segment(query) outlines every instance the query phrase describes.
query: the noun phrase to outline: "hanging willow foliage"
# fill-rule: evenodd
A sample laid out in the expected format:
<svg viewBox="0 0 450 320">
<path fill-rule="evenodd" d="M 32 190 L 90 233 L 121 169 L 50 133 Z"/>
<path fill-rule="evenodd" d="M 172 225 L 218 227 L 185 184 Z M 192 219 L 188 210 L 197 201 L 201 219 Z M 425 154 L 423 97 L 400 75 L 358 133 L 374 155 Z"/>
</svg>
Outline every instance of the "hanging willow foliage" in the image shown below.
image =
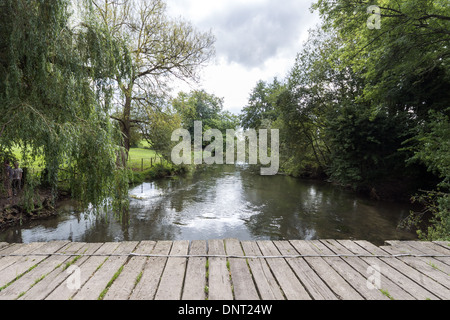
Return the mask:
<svg viewBox="0 0 450 320">
<path fill-rule="evenodd" d="M 0 151 L 8 152 L 14 147 L 20 147 L 23 160 L 42 159 L 46 169 L 48 182 L 55 195 L 58 181 L 68 181 L 74 196 L 85 203 L 100 205 L 108 196 L 119 200 L 127 194 L 127 171 L 116 166 L 117 155 L 120 151 L 121 136 L 110 121 L 112 90 L 109 80 L 118 72 L 125 74 L 127 69 L 125 46 L 113 41 L 111 37 L 93 22 L 89 25 L 78 25 L 71 17 L 72 8 L 69 0 L 1 0 L 0 8 Z"/>
</svg>

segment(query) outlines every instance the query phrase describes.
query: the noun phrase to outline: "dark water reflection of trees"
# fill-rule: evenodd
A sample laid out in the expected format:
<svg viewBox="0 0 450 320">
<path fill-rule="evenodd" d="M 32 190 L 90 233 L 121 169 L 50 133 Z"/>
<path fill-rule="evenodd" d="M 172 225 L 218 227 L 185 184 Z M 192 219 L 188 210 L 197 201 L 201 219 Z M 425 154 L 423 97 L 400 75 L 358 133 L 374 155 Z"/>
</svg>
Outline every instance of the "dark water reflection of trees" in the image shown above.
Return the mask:
<svg viewBox="0 0 450 320">
<path fill-rule="evenodd" d="M 381 245 L 384 240 L 417 238 L 414 233 L 397 229 L 397 225 L 409 214 L 409 208 L 406 204 L 376 202 L 356 196 L 352 193 L 323 182 L 304 181 L 284 176 L 259 176 L 253 169 L 243 166 L 218 166 L 200 169 L 191 176 L 142 184 L 130 190 L 131 201 L 129 210 L 123 214 L 121 220 L 117 220 L 110 214 L 100 218 L 84 213 L 75 213 L 69 203 L 65 209 L 66 213 L 57 218 L 9 230 L 0 234 L 0 241 L 20 242 L 43 241 L 67 239 L 74 241 L 96 242 L 115 241 L 170 240 L 184 239 L 190 240 L 226 238 L 237 238 L 241 240 L 274 239 L 349 239 L 368 240 Z"/>
</svg>

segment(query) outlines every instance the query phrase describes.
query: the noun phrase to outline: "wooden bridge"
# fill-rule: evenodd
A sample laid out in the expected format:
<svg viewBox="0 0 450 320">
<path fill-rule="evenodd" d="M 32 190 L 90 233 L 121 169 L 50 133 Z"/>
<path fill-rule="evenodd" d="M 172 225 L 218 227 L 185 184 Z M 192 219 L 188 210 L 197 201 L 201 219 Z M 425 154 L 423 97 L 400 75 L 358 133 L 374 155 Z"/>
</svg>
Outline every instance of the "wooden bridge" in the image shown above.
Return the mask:
<svg viewBox="0 0 450 320">
<path fill-rule="evenodd" d="M 407 242 L 391 241 L 381 248 L 365 241 L 335 240 L 293 241 L 241 241 L 231 239 L 203 241 L 154 241 L 107 243 L 75 243 L 63 241 L 44 243 L 16 244 L 0 243 L 0 299 L 57 300 L 111 300 L 311 300 L 410 300 L 417 299 L 450 300 L 450 242 Z"/>
</svg>

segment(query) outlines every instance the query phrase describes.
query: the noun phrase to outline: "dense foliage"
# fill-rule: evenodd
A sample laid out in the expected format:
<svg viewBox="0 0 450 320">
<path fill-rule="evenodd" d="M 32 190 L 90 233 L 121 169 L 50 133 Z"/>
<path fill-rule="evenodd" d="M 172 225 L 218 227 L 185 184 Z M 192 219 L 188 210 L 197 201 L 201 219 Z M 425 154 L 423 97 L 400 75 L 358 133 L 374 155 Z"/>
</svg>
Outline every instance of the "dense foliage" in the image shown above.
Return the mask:
<svg viewBox="0 0 450 320">
<path fill-rule="evenodd" d="M 282 165 L 284 171 L 295 176 L 324 176 L 335 182 L 366 192 L 375 198 L 387 198 L 412 197 L 425 205 L 425 211 L 432 214 L 432 225 L 422 236 L 431 239 L 450 238 L 449 164 L 450 154 L 449 141 L 450 89 L 450 8 L 448 1 L 410 0 L 393 1 L 387 0 L 374 1 L 319 0 L 312 7 L 320 12 L 323 22 L 321 28 L 310 32 L 310 36 L 280 91 L 273 92 L 260 90 L 271 85 L 259 82 L 253 92 L 261 92 L 256 103 L 253 94 L 241 117 L 242 127 L 258 127 L 264 122 L 280 129 Z M 270 108 L 263 102 L 271 100 Z"/>
<path fill-rule="evenodd" d="M 10 152 L 14 148 L 20 148 L 23 161 L 21 166 L 27 166 L 34 160 L 39 160 L 45 168 L 45 179 L 55 193 L 58 183 L 64 181 L 70 186 L 74 196 L 88 203 L 99 204 L 108 196 L 120 196 L 126 193 L 126 174 L 116 169 L 115 161 L 119 137 L 109 119 L 111 94 L 107 82 L 111 74 L 110 66 L 114 65 L 111 53 L 107 48 L 114 50 L 116 46 L 101 28 L 77 26 L 71 18 L 71 8 L 69 0 L 36 1 L 22 0 L 5 0 L 0 3 L 0 113 L 0 148 L 2 153 Z M 31 174 L 27 182 L 32 184 Z"/>
<path fill-rule="evenodd" d="M 202 121 L 202 137 L 208 129 L 216 129 L 222 132 L 224 136 L 223 142 L 226 142 L 225 134 L 227 129 L 236 129 L 239 125 L 239 118 L 228 111 L 223 110 L 223 99 L 217 97 L 202 90 L 198 90 L 188 93 L 180 92 L 177 97 L 172 100 L 172 106 L 178 113 L 180 115 L 183 127 L 188 130 L 194 142 L 194 121 Z M 203 141 L 204 147 L 210 143 Z"/>
</svg>

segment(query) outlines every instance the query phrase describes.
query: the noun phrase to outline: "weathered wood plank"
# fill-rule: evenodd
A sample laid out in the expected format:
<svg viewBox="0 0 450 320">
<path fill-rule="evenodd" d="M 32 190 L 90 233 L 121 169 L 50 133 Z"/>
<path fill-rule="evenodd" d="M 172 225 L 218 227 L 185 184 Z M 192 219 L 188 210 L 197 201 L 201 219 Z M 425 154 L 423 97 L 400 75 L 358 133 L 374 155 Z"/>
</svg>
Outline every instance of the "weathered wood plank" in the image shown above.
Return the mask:
<svg viewBox="0 0 450 320">
<path fill-rule="evenodd" d="M 249 268 L 245 259 L 230 258 L 229 260 L 231 277 L 233 285 L 234 291 L 234 295 L 236 300 L 258 300 L 260 299 L 258 295 L 256 287 L 251 274 Z M 228 255 L 243 256 L 244 254 L 240 244 L 239 240 L 235 239 L 225 239 L 226 248 L 226 252 Z"/>
<path fill-rule="evenodd" d="M 101 293 L 105 290 L 108 284 L 123 265 L 127 260 L 129 256 L 113 256 L 105 260 L 92 276 L 71 299 L 76 300 L 94 300 L 99 298 Z M 129 254 L 135 249 L 139 242 L 121 242 L 113 253 L 116 254 Z"/>
<path fill-rule="evenodd" d="M 450 246 L 443 246 L 436 242 L 420 241 L 402 241 L 402 243 L 415 247 L 419 249 L 425 249 L 427 253 L 429 249 L 432 252 L 438 252 L 441 254 L 446 255 L 450 257 Z"/>
<path fill-rule="evenodd" d="M 369 300 L 388 300 L 389 298 L 381 293 L 380 291 L 375 289 L 371 290 L 367 285 L 368 281 L 368 277 L 363 276 L 357 271 L 353 268 L 351 264 L 346 262 L 346 260 L 338 257 L 328 257 L 324 260 L 331 266 L 357 291 L 365 298 Z M 320 241 L 317 240 L 307 241 L 307 242 L 317 253 L 325 255 L 333 255 L 334 253 Z"/>
<path fill-rule="evenodd" d="M 439 289 L 439 297 L 446 299 L 450 299 L 450 276 L 438 269 L 427 261 L 437 261 L 429 258 L 405 257 L 398 258 L 425 276 L 423 281 L 428 282 L 427 287 L 431 287 Z M 406 247 L 397 247 L 385 246 L 380 248 L 392 254 L 408 253 L 408 251 L 411 253 L 421 253 L 413 249 Z"/>
<path fill-rule="evenodd" d="M 319 257 L 307 257 L 303 259 L 305 259 L 311 267 L 340 299 L 345 300 L 363 300 L 363 298 L 341 275 L 334 270 L 332 266 L 326 262 L 323 258 Z M 308 244 L 304 241 L 297 240 L 289 241 L 298 252 L 303 255 L 314 255 L 318 253 Z"/>
<path fill-rule="evenodd" d="M 190 257 L 188 260 L 184 286 L 183 291 L 182 300 L 206 300 L 206 294 L 205 290 L 206 284 L 206 264 L 207 260 L 206 257 Z M 189 253 L 191 255 L 205 255 L 207 252 L 207 245 L 206 241 L 193 241 L 190 246 Z"/>
<path fill-rule="evenodd" d="M 433 243 L 438 245 L 446 249 L 450 250 L 450 242 L 446 241 L 433 241 Z"/>
<path fill-rule="evenodd" d="M 76 257 L 72 257 L 65 263 L 61 265 L 61 267 L 54 270 L 48 274 L 45 278 L 40 281 L 27 291 L 24 295 L 19 298 L 19 300 L 43 300 L 49 295 L 59 286 L 64 282 L 65 282 L 70 275 L 67 268 L 71 265 L 78 265 L 78 266 L 89 258 L 77 256 Z M 96 252 L 104 243 L 87 243 L 76 253 L 81 254 L 92 254 Z"/>
<path fill-rule="evenodd" d="M 182 291 L 187 262 L 187 258 L 174 257 L 170 257 L 168 260 L 163 273 L 161 279 L 159 286 L 156 293 L 155 300 L 180 300 L 182 295 Z M 189 241 L 175 241 L 172 246 L 171 250 L 170 255 L 187 255 L 189 248 Z"/>
<path fill-rule="evenodd" d="M 80 280 L 79 278 L 80 287 L 76 289 L 76 286 L 70 286 L 67 281 L 63 281 L 60 285 L 45 298 L 45 300 L 67 300 L 72 298 L 78 291 L 91 277 L 100 266 L 104 262 L 108 259 L 108 257 L 102 256 L 93 256 L 89 258 L 82 263 L 78 261 L 73 265 L 79 268 L 79 270 Z M 111 254 L 119 245 L 119 243 L 104 243 L 94 254 Z M 67 278 L 71 277 L 71 275 L 63 275 Z"/>
<path fill-rule="evenodd" d="M 370 277 L 372 274 L 368 271 L 375 270 L 379 270 L 380 274 L 379 273 L 380 287 L 377 289 L 386 295 L 389 295 L 389 298 L 393 299 L 408 300 L 414 300 L 415 298 L 400 287 L 395 283 L 391 281 L 387 273 L 390 270 L 380 269 L 381 261 L 374 257 L 370 263 L 366 260 L 361 258 L 352 257 L 344 259 L 356 269 L 360 273 L 365 277 Z M 328 241 L 323 241 L 326 246 L 336 254 L 348 254 L 350 255 L 355 254 L 347 248 L 338 241 L 334 240 L 326 240 Z"/>
<path fill-rule="evenodd" d="M 20 295 L 25 294 L 27 290 L 28 290 L 37 283 L 44 277 L 65 262 L 71 258 L 67 256 L 52 255 L 40 263 L 34 268 L 30 271 L 25 274 L 6 288 L 0 292 L 0 299 L 5 300 L 17 299 Z M 66 253 L 71 254 L 75 253 L 81 249 L 84 245 L 84 243 L 72 243 L 58 250 L 57 253 Z"/>
<path fill-rule="evenodd" d="M 233 300 L 233 296 L 229 271 L 227 267 L 227 259 L 223 258 L 218 258 L 214 257 L 208 259 L 209 268 L 208 287 L 208 296 L 209 300 Z M 212 255 L 225 255 L 224 244 L 222 240 L 209 240 L 208 243 L 208 253 Z"/>
<path fill-rule="evenodd" d="M 430 264 L 437 266 L 439 270 L 440 270 L 447 274 L 450 274 L 450 251 L 430 242 L 409 241 L 405 241 L 400 243 L 390 242 L 392 246 L 401 249 L 403 249 L 409 252 L 420 255 L 448 255 L 448 257 L 444 257 L 422 258 L 421 260 L 426 261 Z"/>
<path fill-rule="evenodd" d="M 284 300 L 283 292 L 282 291 L 271 271 L 267 263 L 264 259 L 253 259 L 249 258 L 247 260 L 254 278 L 257 288 L 262 300 Z M 247 256 L 263 256 L 256 242 L 250 241 L 243 241 L 242 246 L 244 251 Z"/>
<path fill-rule="evenodd" d="M 130 297 L 130 300 L 153 300 L 160 281 L 161 276 L 167 261 L 167 258 L 163 257 L 152 257 L 147 260 L 142 273 L 139 277 L 138 282 L 135 287 Z M 152 254 L 159 255 L 166 255 L 170 252 L 172 245 L 172 241 L 158 241 L 153 249 Z"/>
<path fill-rule="evenodd" d="M 292 258 L 282 257 L 265 259 L 185 257 L 128 257 L 129 252 L 169 255 L 204 254 L 208 251 L 206 241 L 193 241 L 190 247 L 187 241 L 168 241 L 146 242 L 91 244 L 60 242 L 0 245 L 0 254 L 26 254 L 18 257 L 8 256 L 0 258 L 0 279 L 5 283 L 0 292 L 0 299 L 30 299 L 34 300 L 51 299 L 97 299 L 100 295 L 105 299 L 154 299 L 173 300 L 177 299 L 196 300 L 266 299 L 275 300 L 288 298 L 297 300 L 310 298 L 323 300 L 340 299 L 381 299 L 390 297 L 398 300 L 421 299 L 450 299 L 449 257 L 314 257 Z M 392 246 L 378 247 L 366 241 L 335 240 L 295 241 L 239 241 L 235 239 L 209 241 L 209 254 L 232 255 L 272 256 L 306 254 L 366 254 L 385 255 L 401 253 L 424 254 L 448 254 L 447 242 L 440 242 L 392 241 Z M 380 272 L 382 293 L 378 289 L 370 290 L 368 286 L 369 266 L 377 266 Z M 73 289 L 68 284 L 70 275 L 66 269 L 70 264 L 79 267 L 80 289 Z M 56 253 L 83 254 L 96 253 L 100 256 L 61 256 Z M 113 253 L 125 253 L 117 258 Z"/>
<path fill-rule="evenodd" d="M 8 247 L 12 245 L 6 242 L 0 242 L 0 250 L 3 249 L 7 248 Z M 0 253 L 1 255 L 1 251 Z"/>
<path fill-rule="evenodd" d="M 422 287 L 390 265 L 383 261 L 385 260 L 374 257 L 364 257 L 360 258 L 371 265 L 378 265 L 381 273 L 381 283 L 384 284 L 384 278 L 388 278 L 409 295 L 415 299 L 424 300 L 432 297 L 435 299 L 439 299 L 433 295 Z M 342 245 L 355 254 L 377 254 L 368 251 L 370 243 L 364 241 L 358 241 L 358 242 L 347 240 L 338 240 Z M 391 289 L 392 295 L 395 299 L 408 299 L 408 297 L 403 297 L 403 294 L 399 294 Z M 380 252 L 381 254 L 385 254 L 385 252 Z"/>
<path fill-rule="evenodd" d="M 336 296 L 330 289 L 326 284 L 315 272 L 308 264 L 303 258 L 286 258 L 286 260 L 291 267 L 314 300 L 339 300 Z M 291 245 L 289 242 L 283 241 L 273 241 L 282 255 L 295 255 L 299 254 Z"/>
<path fill-rule="evenodd" d="M 132 292 L 136 284 L 136 282 L 144 267 L 149 257 L 141 257 L 137 256 L 131 257 L 124 267 L 123 270 L 118 277 L 113 283 L 104 297 L 103 300 L 124 300 L 128 299 Z M 141 241 L 133 253 L 140 254 L 150 254 L 157 243 L 153 241 Z"/>
<path fill-rule="evenodd" d="M 416 289 L 413 291 L 422 295 L 421 299 L 426 299 L 438 300 L 440 299 L 436 293 L 426 285 L 429 281 L 423 282 L 424 276 L 419 272 L 402 261 L 396 258 L 379 258 L 384 262 L 404 275 L 413 281 L 422 288 L 422 290 Z M 385 255 L 389 253 L 374 245 L 366 241 L 354 241 L 359 245 L 368 251 L 372 254 L 379 255 Z M 429 295 L 426 293 L 429 292 Z"/>
<path fill-rule="evenodd" d="M 16 261 L 12 264 L 5 268 L 0 272 L 0 287 L 6 285 L 29 270 L 32 267 L 36 265 L 45 259 L 51 254 L 55 252 L 65 246 L 70 242 L 67 241 L 54 241 L 41 246 L 37 245 L 28 257 L 22 257 Z M 45 255 L 33 256 L 32 253 L 47 254 L 49 255 Z"/>
<path fill-rule="evenodd" d="M 6 255 L 13 254 L 17 254 L 21 255 L 23 254 L 27 255 L 37 250 L 45 245 L 45 243 L 31 243 L 27 244 L 14 244 L 8 247 L 1 250 L 0 253 Z M 24 258 L 23 257 L 17 256 L 5 256 L 0 259 L 0 271 L 5 269 L 11 265 Z"/>
<path fill-rule="evenodd" d="M 285 260 L 277 258 L 275 259 L 268 258 L 267 261 L 270 267 L 285 295 L 288 300 L 311 300 L 311 297 L 298 279 Z M 280 253 L 273 243 L 274 242 L 268 241 L 256 241 L 259 247 L 264 256 L 275 256 L 280 255 Z"/>
</svg>

